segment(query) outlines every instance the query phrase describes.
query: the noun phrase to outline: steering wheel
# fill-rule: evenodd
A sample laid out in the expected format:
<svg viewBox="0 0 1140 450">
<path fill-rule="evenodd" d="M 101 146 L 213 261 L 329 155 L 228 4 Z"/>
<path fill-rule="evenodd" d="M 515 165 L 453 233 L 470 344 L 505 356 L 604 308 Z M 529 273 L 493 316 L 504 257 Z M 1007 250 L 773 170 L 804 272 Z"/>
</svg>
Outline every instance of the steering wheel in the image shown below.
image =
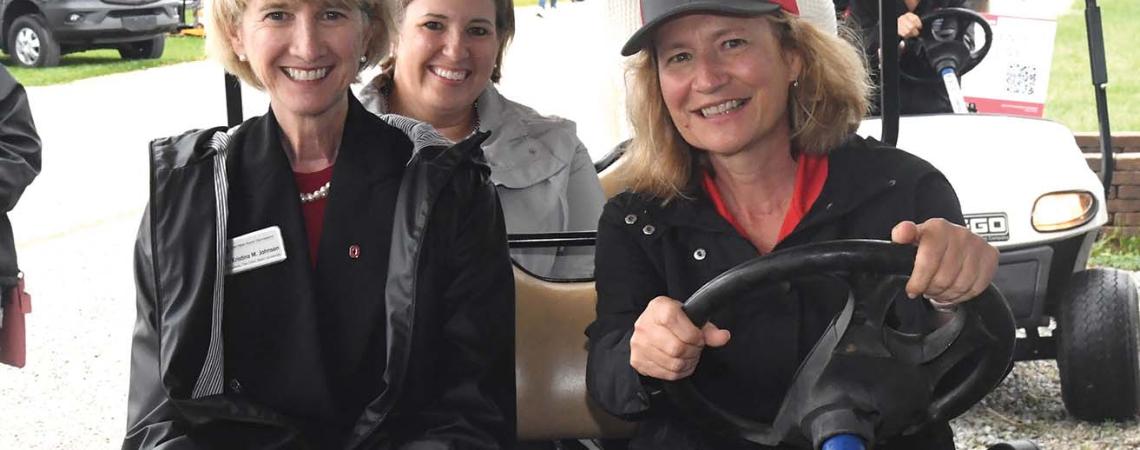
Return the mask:
<svg viewBox="0 0 1140 450">
<path fill-rule="evenodd" d="M 713 314 L 756 287 L 818 273 L 838 273 L 846 276 L 852 287 L 846 304 L 801 364 L 772 423 L 763 423 L 734 414 L 716 405 L 697 390 L 688 378 L 663 384 L 671 401 L 698 423 L 714 431 L 768 446 L 787 444 L 819 448 L 828 438 L 841 434 L 857 434 L 867 443 L 916 432 L 927 424 L 954 418 L 982 399 L 1004 378 L 1012 363 L 1015 327 L 1012 314 L 1003 297 L 992 285 L 974 299 L 960 305 L 949 320 L 933 331 L 913 335 L 894 329 L 889 318 L 894 299 L 903 294 L 916 254 L 916 247 L 879 241 L 850 240 L 811 244 L 774 252 L 737 266 L 705 284 L 684 303 L 683 309 L 694 324 L 700 328 Z"/>
<path fill-rule="evenodd" d="M 929 65 L 918 69 L 901 64 L 900 72 L 903 77 L 912 81 L 927 82 L 941 82 L 943 69 L 951 68 L 960 76 L 965 74 L 978 65 L 989 52 L 993 39 L 993 31 L 988 21 L 975 11 L 962 8 L 942 8 L 922 16 L 922 30 L 917 38 L 908 39 L 907 49 L 925 57 Z M 967 34 L 973 24 L 979 25 L 985 37 L 983 48 L 976 50 L 971 47 L 973 43 L 967 44 Z"/>
</svg>

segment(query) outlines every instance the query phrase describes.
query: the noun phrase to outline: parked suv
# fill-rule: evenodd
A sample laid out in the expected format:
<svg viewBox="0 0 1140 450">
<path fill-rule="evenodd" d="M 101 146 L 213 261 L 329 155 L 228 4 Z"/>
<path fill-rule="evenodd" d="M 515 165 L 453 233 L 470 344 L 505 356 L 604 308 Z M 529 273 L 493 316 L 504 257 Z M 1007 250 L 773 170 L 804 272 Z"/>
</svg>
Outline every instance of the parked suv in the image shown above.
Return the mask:
<svg viewBox="0 0 1140 450">
<path fill-rule="evenodd" d="M 117 49 L 123 59 L 158 59 L 164 51 L 165 35 L 176 29 L 181 22 L 179 12 L 184 0 L 0 0 L 0 38 L 3 48 L 17 64 L 30 67 L 58 66 L 61 55 L 90 49 L 107 48 Z"/>
</svg>

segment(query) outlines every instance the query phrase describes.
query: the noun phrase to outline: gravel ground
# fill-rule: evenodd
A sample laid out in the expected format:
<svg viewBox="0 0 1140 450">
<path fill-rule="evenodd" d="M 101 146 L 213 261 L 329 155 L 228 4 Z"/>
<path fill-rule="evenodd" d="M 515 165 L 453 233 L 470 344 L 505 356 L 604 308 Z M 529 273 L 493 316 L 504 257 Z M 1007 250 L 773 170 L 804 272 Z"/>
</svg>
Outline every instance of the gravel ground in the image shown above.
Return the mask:
<svg viewBox="0 0 1140 450">
<path fill-rule="evenodd" d="M 967 413 L 952 422 L 956 437 L 957 447 L 961 449 L 983 449 L 998 442 L 1027 439 L 1033 441 L 1043 449 L 1140 449 L 1140 424 L 1136 421 L 1093 424 L 1074 420 L 1067 415 L 1061 399 L 1061 391 L 1056 361 L 1018 362 L 1003 384 Z M 1133 275 L 1140 285 L 1140 272 Z"/>
</svg>

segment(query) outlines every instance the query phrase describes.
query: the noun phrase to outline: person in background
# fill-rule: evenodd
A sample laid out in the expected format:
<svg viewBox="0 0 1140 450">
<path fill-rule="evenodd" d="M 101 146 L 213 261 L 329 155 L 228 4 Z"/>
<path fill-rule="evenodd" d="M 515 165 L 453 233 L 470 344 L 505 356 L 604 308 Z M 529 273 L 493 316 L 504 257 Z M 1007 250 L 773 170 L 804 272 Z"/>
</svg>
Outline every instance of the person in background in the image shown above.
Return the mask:
<svg viewBox="0 0 1140 450">
<path fill-rule="evenodd" d="M 538 5 L 540 10 L 546 10 L 546 5 L 545 7 L 546 0 L 538 0 Z M 553 10 L 557 8 L 556 3 L 557 5 L 557 0 L 550 0 L 550 6 L 551 10 Z M 538 17 L 542 17 L 542 15 L 540 11 L 539 13 L 537 13 Z"/>
<path fill-rule="evenodd" d="M 948 113 L 954 111 L 944 85 L 940 79 L 925 81 L 917 81 L 902 77 L 900 81 L 899 90 L 901 114 L 917 114 Z M 849 0 L 849 22 L 858 29 L 864 52 L 871 68 L 872 84 L 878 85 L 880 61 L 879 0 Z M 897 9 L 904 12 L 897 18 L 898 34 L 905 44 L 907 39 L 917 38 L 922 31 L 923 26 L 921 17 L 942 8 L 966 6 L 968 0 L 885 0 L 895 4 Z M 915 48 L 904 46 L 900 54 L 900 68 L 908 73 L 922 73 L 923 69 L 929 66 L 924 53 Z M 938 29 L 950 33 L 959 25 L 952 21 L 937 24 Z M 880 110 L 879 97 L 874 97 L 870 114 L 878 115 Z"/>
<path fill-rule="evenodd" d="M 41 171 L 41 142 L 36 129 L 25 89 L 5 68 L 0 67 L 0 305 L 7 305 L 20 274 L 11 222 L 7 215 L 16 205 L 26 188 Z M 4 313 L 0 307 L 0 317 Z"/>
<path fill-rule="evenodd" d="M 503 97 L 494 86 L 501 79 L 503 54 L 515 31 L 514 9 L 510 0 L 397 0 L 396 5 L 397 36 L 392 56 L 381 63 L 382 72 L 360 91 L 364 107 L 377 114 L 394 113 L 430 123 L 452 141 L 460 141 L 482 129 L 492 133 L 482 145 L 491 168 L 491 179 L 498 190 L 509 233 L 541 233 L 594 230 L 605 199 L 589 153 L 577 136 L 574 123 L 561 118 L 540 115 L 532 109 Z M 510 254 L 519 265 L 535 275 L 562 279 L 590 278 L 593 274 L 593 250 L 589 247 L 514 249 Z"/>
<path fill-rule="evenodd" d="M 679 303 L 713 278 L 746 261 L 782 249 L 837 239 L 876 239 L 917 246 L 917 259 L 904 291 L 915 300 L 896 302 L 895 313 L 903 329 L 932 329 L 947 319 L 946 313 L 986 289 L 997 268 L 997 250 L 965 228 L 956 194 L 946 178 L 932 165 L 905 152 L 853 134 L 865 113 L 869 86 L 861 54 L 854 46 L 798 17 L 796 2 L 788 0 L 642 0 L 643 24 L 628 40 L 621 53 L 633 57 L 630 67 L 630 115 L 635 134 L 620 170 L 630 189 L 607 202 L 598 227 L 597 256 L 597 318 L 588 328 L 587 390 L 593 399 L 609 413 L 640 423 L 630 449 L 758 449 L 763 447 L 697 427 L 660 396 L 662 380 L 688 379 L 714 403 L 738 415 L 771 423 L 799 364 L 846 301 L 849 287 L 832 276 L 811 276 L 759 291 L 714 316 L 702 329 L 693 325 Z M 884 449 L 954 449 L 952 430 L 942 421 L 910 435 L 868 445 Z"/>
<path fill-rule="evenodd" d="M 391 19 L 386 0 L 213 0 L 207 34 L 208 54 L 245 82 L 265 91 L 270 99 L 269 111 L 234 128 L 196 131 L 151 142 L 150 198 L 135 245 L 137 316 L 132 351 L 126 449 L 271 448 L 501 449 L 514 440 L 513 327 L 502 324 L 514 315 L 514 290 L 502 215 L 478 145 L 486 132 L 454 147 L 429 126 L 403 117 L 378 117 L 365 110 L 348 89 L 361 70 L 374 64 L 388 52 Z"/>
</svg>

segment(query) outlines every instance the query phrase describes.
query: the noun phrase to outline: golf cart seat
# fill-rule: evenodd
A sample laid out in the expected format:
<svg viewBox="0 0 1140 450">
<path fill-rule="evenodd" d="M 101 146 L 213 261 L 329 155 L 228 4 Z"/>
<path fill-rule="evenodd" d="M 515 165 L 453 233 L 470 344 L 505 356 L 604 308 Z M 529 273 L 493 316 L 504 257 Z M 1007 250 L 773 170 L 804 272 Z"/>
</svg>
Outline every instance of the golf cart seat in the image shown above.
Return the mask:
<svg viewBox="0 0 1140 450">
<path fill-rule="evenodd" d="M 622 155 L 623 157 L 630 143 L 630 139 L 620 143 L 608 154 L 599 161 L 594 164 L 606 199 L 610 199 L 619 193 L 625 191 L 627 187 L 624 181 L 618 173 L 623 162 Z"/>
<path fill-rule="evenodd" d="M 514 270 L 516 293 L 516 388 L 517 432 L 519 441 L 627 437 L 632 435 L 633 425 L 609 415 L 588 398 L 585 382 L 587 351 L 584 330 L 595 318 L 596 293 L 593 282 L 560 282 L 543 280 L 516 266 Z"/>
</svg>

